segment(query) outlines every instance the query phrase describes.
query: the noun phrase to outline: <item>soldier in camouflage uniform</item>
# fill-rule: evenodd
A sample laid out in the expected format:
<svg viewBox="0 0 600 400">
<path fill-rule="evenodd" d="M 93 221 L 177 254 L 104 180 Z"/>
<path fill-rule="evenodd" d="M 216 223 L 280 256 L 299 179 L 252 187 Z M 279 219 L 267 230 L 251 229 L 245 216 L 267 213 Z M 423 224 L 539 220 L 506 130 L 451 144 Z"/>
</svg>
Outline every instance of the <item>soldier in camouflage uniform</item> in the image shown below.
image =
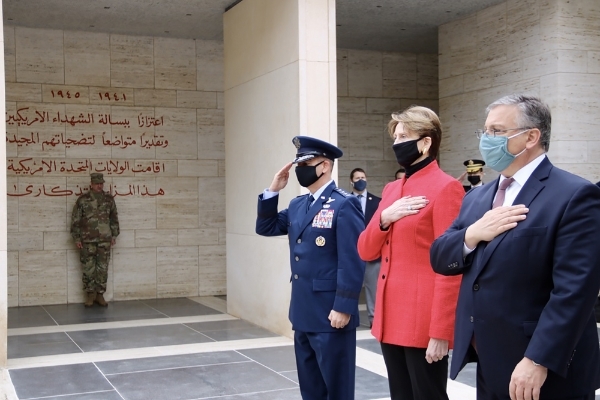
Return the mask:
<svg viewBox="0 0 600 400">
<path fill-rule="evenodd" d="M 80 250 L 80 258 L 83 268 L 83 287 L 86 292 L 85 307 L 91 307 L 94 302 L 105 308 L 108 304 L 102 296 L 106 289 L 108 265 L 110 257 L 111 246 L 115 244 L 115 239 L 119 234 L 119 227 L 117 209 L 114 199 L 110 194 L 103 191 L 103 173 L 92 173 L 90 190 L 78 198 L 73 208 L 71 228 L 71 234 L 77 246 Z"/>
</svg>

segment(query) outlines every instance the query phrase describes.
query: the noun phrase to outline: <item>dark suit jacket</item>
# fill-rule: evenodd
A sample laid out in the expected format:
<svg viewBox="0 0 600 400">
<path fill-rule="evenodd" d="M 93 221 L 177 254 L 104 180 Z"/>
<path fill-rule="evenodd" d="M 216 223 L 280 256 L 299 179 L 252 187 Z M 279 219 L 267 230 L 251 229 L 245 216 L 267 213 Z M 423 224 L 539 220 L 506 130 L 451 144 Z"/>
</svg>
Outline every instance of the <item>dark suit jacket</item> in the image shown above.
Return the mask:
<svg viewBox="0 0 600 400">
<path fill-rule="evenodd" d="M 455 378 L 466 363 L 476 359 L 469 342 L 475 337 L 478 357 L 486 383 L 494 393 L 507 398 L 510 378 L 515 366 L 525 356 L 548 368 L 548 376 L 541 390 L 541 399 L 569 398 L 586 395 L 600 386 L 600 354 L 593 308 L 600 285 L 600 188 L 581 178 L 554 167 L 546 157 L 535 170 L 519 193 L 513 204 L 525 204 L 529 209 L 526 219 L 510 230 L 498 236 L 488 243 L 482 242 L 463 260 L 464 237 L 466 229 L 490 210 L 499 180 L 470 191 L 465 196 L 459 216 L 445 234 L 438 238 L 431 247 L 431 263 L 437 273 L 448 275 L 463 274 L 456 315 L 455 343 L 450 378 Z"/>
<path fill-rule="evenodd" d="M 358 301 L 364 277 L 365 263 L 359 258 L 356 244 L 359 236 L 365 227 L 363 214 L 358 198 L 339 189 L 333 183 L 326 188 L 306 214 L 307 195 L 299 196 L 291 201 L 288 208 L 277 212 L 279 195 L 263 201 L 261 194 L 258 200 L 258 214 L 256 222 L 256 233 L 265 236 L 288 235 L 289 239 L 292 289 L 289 316 L 294 330 L 305 332 L 335 332 L 354 329 L 359 325 Z M 331 310 L 351 314 L 351 319 L 344 329 L 332 328 L 328 317 Z"/>
<path fill-rule="evenodd" d="M 367 195 L 366 199 L 367 199 L 366 203 L 365 216 L 365 226 L 369 223 L 378 207 L 381 200 L 381 198 L 372 194 L 372 193 L 367 192 L 366 195 Z"/>
</svg>

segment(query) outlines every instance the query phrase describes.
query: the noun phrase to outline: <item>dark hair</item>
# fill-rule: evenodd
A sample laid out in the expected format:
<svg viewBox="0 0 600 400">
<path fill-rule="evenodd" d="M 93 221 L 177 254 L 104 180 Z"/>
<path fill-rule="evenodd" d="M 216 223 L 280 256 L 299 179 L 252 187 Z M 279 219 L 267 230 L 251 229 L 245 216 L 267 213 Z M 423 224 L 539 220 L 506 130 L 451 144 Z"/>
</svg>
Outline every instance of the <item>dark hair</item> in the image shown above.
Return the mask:
<svg viewBox="0 0 600 400">
<path fill-rule="evenodd" d="M 517 106 L 520 112 L 517 123 L 521 127 L 532 128 L 536 128 L 541 132 L 540 143 L 546 152 L 549 150 L 551 135 L 551 113 L 548 105 L 542 102 L 538 97 L 519 94 L 512 94 L 501 98 L 490 104 L 486 110 L 486 116 L 494 108 L 501 105 L 513 105 Z"/>
<path fill-rule="evenodd" d="M 404 167 L 399 168 L 397 171 L 396 171 L 394 175 L 397 175 L 399 173 L 404 173 L 406 172 Z"/>
<path fill-rule="evenodd" d="M 365 171 L 361 168 L 355 168 L 351 171 L 350 176 L 350 180 L 352 180 L 354 176 L 355 173 L 357 172 L 361 172 L 366 175 Z"/>
<path fill-rule="evenodd" d="M 440 120 L 436 113 L 430 109 L 422 106 L 413 105 L 403 111 L 391 114 L 392 119 L 388 122 L 388 133 L 393 139 L 395 129 L 399 122 L 402 122 L 406 130 L 416 134 L 421 138 L 431 137 L 431 145 L 428 152 L 431 159 L 437 159 L 442 135 L 442 129 Z"/>
</svg>

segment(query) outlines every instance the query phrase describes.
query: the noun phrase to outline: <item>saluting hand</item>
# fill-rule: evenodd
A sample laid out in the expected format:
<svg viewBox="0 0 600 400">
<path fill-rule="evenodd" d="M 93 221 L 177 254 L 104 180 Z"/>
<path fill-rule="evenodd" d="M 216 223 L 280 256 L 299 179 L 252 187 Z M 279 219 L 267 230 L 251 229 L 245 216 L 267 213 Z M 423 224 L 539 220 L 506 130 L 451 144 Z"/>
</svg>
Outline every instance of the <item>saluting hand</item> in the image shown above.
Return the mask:
<svg viewBox="0 0 600 400">
<path fill-rule="evenodd" d="M 289 172 L 292 166 L 292 162 L 289 162 L 280 170 L 276 173 L 270 186 L 268 191 L 274 192 L 278 192 L 282 190 L 287 185 L 289 178 Z"/>
<path fill-rule="evenodd" d="M 386 228 L 393 223 L 404 217 L 416 214 L 430 202 L 425 196 L 417 196 L 413 197 L 409 195 L 401 198 L 384 210 L 382 211 L 380 221 L 383 228 Z"/>
<path fill-rule="evenodd" d="M 488 242 L 492 240 L 497 236 L 507 231 L 516 227 L 519 222 L 525 219 L 529 209 L 522 205 L 506 206 L 498 207 L 487 212 L 478 220 L 467 228 L 465 235 L 465 243 L 468 248 L 472 249 L 476 247 L 479 242 L 484 241 Z"/>
</svg>

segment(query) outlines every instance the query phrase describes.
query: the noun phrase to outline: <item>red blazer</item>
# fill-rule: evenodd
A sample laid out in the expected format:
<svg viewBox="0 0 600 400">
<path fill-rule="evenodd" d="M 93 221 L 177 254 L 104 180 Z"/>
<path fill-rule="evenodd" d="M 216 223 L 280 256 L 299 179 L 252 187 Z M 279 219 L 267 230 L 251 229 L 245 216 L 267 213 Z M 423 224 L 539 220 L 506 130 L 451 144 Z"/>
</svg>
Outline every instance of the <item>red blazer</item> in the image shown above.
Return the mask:
<svg viewBox="0 0 600 400">
<path fill-rule="evenodd" d="M 363 260 L 370 261 L 381 257 L 381 267 L 378 281 L 372 334 L 381 342 L 415 348 L 427 348 L 430 337 L 447 340 L 451 349 L 453 344 L 455 313 L 461 276 L 444 276 L 436 274 L 431 267 L 429 255 L 431 245 L 436 238 L 442 235 L 458 215 L 464 193 L 462 185 L 454 178 L 443 172 L 434 161 L 407 179 L 393 181 L 384 188 L 380 204 L 369 224 L 359 237 L 358 246 L 359 254 Z M 397 200 L 407 195 L 416 196 L 426 196 L 430 203 L 417 214 L 405 217 L 392 224 L 388 231 L 382 231 L 379 226 L 381 212 Z"/>
</svg>

